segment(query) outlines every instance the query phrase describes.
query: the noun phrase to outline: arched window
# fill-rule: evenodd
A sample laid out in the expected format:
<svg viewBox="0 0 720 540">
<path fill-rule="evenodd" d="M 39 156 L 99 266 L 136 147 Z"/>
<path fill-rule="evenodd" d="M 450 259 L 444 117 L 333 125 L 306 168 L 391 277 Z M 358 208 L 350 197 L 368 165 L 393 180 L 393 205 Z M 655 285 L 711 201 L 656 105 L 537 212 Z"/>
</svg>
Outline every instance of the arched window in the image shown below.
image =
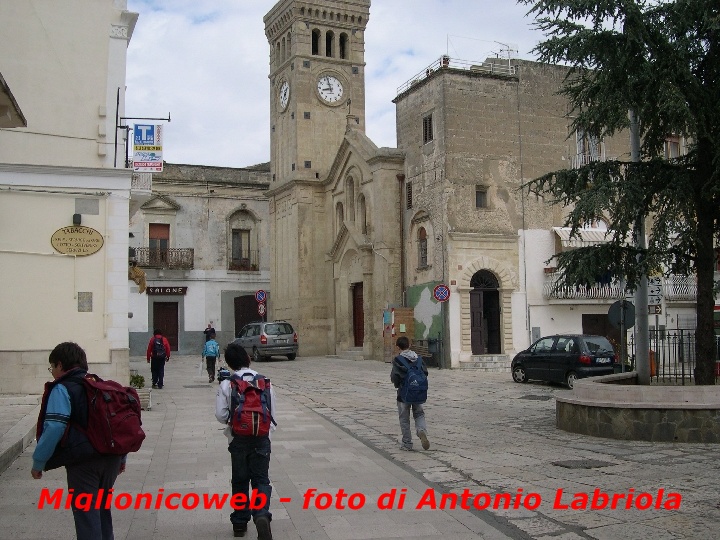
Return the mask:
<svg viewBox="0 0 720 540">
<path fill-rule="evenodd" d="M 428 252 L 427 233 L 425 227 L 420 227 L 418 230 L 418 265 L 421 269 L 428 266 Z"/>
<path fill-rule="evenodd" d="M 352 176 L 348 176 L 346 180 L 345 195 L 346 195 L 345 200 L 348 207 L 348 212 L 347 219 L 350 223 L 355 221 L 354 206 L 355 199 L 354 195 L 355 189 L 354 180 Z"/>
<path fill-rule="evenodd" d="M 336 205 L 336 236 L 341 229 L 343 225 L 344 221 L 344 211 L 342 202 L 338 202 Z"/>
<path fill-rule="evenodd" d="M 314 29 L 312 32 L 312 49 L 311 51 L 312 55 L 319 55 L 319 51 L 321 34 L 320 30 Z"/>
<path fill-rule="evenodd" d="M 292 54 L 291 45 L 291 34 L 289 33 L 287 34 L 286 43 L 286 54 L 285 59 L 288 59 L 291 54 Z"/>
<path fill-rule="evenodd" d="M 358 198 L 357 212 L 360 228 L 361 234 L 367 234 L 367 224 L 366 205 L 365 198 L 362 193 Z"/>
<path fill-rule="evenodd" d="M 276 44 L 276 65 L 279 65 L 281 62 L 282 61 L 281 56 L 281 46 L 279 40 Z"/>
<path fill-rule="evenodd" d="M 239 210 L 230 216 L 228 223 L 228 231 L 229 235 L 228 242 L 228 267 L 231 270 L 242 271 L 257 271 L 259 268 L 259 260 L 260 256 L 259 249 L 258 225 L 254 216 L 248 210 Z"/>
<path fill-rule="evenodd" d="M 493 273 L 487 270 L 480 270 L 474 274 L 471 280 L 470 286 L 474 289 L 493 290 L 499 288 L 499 284 L 497 279 Z"/>
<path fill-rule="evenodd" d="M 334 33 L 331 31 L 326 31 L 326 38 L 325 57 L 334 57 Z"/>
<path fill-rule="evenodd" d="M 287 58 L 286 41 L 284 37 L 283 37 L 281 41 L 281 56 L 282 60 L 286 59 Z"/>
<path fill-rule="evenodd" d="M 339 55 L 341 59 L 348 59 L 348 35 L 345 33 L 341 33 L 339 40 Z"/>
</svg>

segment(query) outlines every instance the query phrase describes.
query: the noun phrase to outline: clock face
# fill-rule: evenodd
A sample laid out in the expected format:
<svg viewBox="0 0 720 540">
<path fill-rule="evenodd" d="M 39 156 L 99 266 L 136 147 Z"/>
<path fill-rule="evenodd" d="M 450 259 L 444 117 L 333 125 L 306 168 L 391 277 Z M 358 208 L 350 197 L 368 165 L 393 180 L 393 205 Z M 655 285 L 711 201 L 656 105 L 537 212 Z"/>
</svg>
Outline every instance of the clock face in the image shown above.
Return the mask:
<svg viewBox="0 0 720 540">
<path fill-rule="evenodd" d="M 318 80 L 317 87 L 319 95 L 325 102 L 333 104 L 334 103 L 338 103 L 341 99 L 343 95 L 343 87 L 341 82 L 335 77 L 331 75 L 321 75 Z"/>
<path fill-rule="evenodd" d="M 290 87 L 289 82 L 285 81 L 281 84 L 278 97 L 280 106 L 283 111 L 287 106 L 289 101 L 290 93 Z"/>
</svg>

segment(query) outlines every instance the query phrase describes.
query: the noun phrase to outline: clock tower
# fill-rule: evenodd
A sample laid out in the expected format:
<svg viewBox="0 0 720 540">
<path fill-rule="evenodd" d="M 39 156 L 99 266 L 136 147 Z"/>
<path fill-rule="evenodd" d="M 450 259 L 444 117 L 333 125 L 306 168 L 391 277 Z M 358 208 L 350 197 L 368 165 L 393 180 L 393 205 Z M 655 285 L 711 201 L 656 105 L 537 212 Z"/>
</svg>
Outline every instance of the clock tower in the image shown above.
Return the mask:
<svg viewBox="0 0 720 540">
<path fill-rule="evenodd" d="M 270 214 L 271 288 L 269 296 L 270 313 L 273 318 L 288 320 L 297 327 L 302 355 L 330 354 L 335 352 L 333 268 L 327 254 L 333 243 L 332 203 L 328 195 L 326 182 L 349 125 L 365 132 L 364 34 L 369 15 L 370 0 L 280 0 L 264 17 L 265 31 L 270 47 L 271 159 Z"/>
</svg>

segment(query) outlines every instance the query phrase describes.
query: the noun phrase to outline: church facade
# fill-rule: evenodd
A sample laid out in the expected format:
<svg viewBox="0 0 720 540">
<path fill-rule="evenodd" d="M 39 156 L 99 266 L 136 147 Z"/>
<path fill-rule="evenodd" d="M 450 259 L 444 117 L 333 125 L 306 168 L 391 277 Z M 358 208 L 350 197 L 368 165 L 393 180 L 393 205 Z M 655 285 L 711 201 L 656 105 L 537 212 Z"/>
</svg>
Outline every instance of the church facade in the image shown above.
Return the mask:
<svg viewBox="0 0 720 540">
<path fill-rule="evenodd" d="M 509 370 L 509 359 L 540 336 L 563 332 L 617 335 L 607 322 L 608 307 L 625 293 L 615 284 L 599 283 L 581 291 L 561 292 L 552 287 L 556 277 L 550 257 L 562 250 L 605 241 L 605 223 L 591 223 L 574 239 L 563 226 L 565 210 L 527 191 L 523 184 L 550 171 L 579 166 L 591 160 L 629 157 L 629 138 L 622 134 L 601 142 L 570 130 L 567 101 L 556 93 L 566 73 L 565 68 L 516 59 L 491 59 L 469 63 L 443 56 L 398 89 L 396 99 L 397 148 L 378 148 L 365 134 L 365 89 L 364 32 L 370 16 L 370 0 L 282 0 L 263 18 L 270 47 L 271 143 L 270 219 L 271 265 L 270 314 L 293 322 L 301 338 L 300 355 L 360 353 L 365 357 L 388 361 L 387 333 L 397 330 L 388 325 L 387 312 L 397 307 L 414 308 L 414 339 L 419 343 L 435 339 L 442 343 L 441 366 Z M 694 296 L 678 297 L 654 324 L 670 327 L 692 313 Z M 450 293 L 444 303 L 435 298 L 438 285 Z"/>
</svg>

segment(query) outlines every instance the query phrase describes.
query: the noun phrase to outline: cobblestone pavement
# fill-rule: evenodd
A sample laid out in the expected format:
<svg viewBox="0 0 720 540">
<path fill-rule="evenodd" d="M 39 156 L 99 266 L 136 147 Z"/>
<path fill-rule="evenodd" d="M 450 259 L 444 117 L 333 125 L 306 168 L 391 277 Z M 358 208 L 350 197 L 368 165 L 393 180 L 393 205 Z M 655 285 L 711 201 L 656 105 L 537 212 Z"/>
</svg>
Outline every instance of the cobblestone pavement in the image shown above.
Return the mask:
<svg viewBox="0 0 720 540">
<path fill-rule="evenodd" d="M 555 428 L 555 396 L 572 392 L 560 386 L 542 383 L 516 384 L 509 375 L 455 370 L 430 370 L 430 397 L 425 407 L 432 447 L 428 452 L 420 450 L 419 439 L 412 453 L 399 451 L 399 430 L 393 390 L 389 380 L 390 364 L 329 358 L 297 358 L 293 363 L 279 358 L 255 367 L 274 380 L 277 388 L 349 432 L 374 450 L 402 461 L 418 475 L 435 486 L 436 492 L 508 493 L 512 495 L 538 493 L 543 500 L 538 509 L 485 510 L 515 527 L 519 538 L 524 531 L 531 538 L 662 539 L 717 539 L 720 516 L 718 488 L 720 481 L 720 445 L 656 443 L 609 440 L 567 433 Z M 571 505 L 575 493 L 593 494 L 596 488 L 607 494 L 626 494 L 617 509 L 573 510 Z M 680 493 L 682 501 L 679 511 L 662 508 L 670 492 Z M 641 510 L 633 503 L 628 510 L 625 504 L 630 495 L 643 506 L 649 499 L 640 493 L 651 493 L 653 508 Z M 568 505 L 568 509 L 553 508 L 561 489 L 560 505 Z M 658 509 L 654 509 L 661 489 L 665 494 Z"/>
</svg>

